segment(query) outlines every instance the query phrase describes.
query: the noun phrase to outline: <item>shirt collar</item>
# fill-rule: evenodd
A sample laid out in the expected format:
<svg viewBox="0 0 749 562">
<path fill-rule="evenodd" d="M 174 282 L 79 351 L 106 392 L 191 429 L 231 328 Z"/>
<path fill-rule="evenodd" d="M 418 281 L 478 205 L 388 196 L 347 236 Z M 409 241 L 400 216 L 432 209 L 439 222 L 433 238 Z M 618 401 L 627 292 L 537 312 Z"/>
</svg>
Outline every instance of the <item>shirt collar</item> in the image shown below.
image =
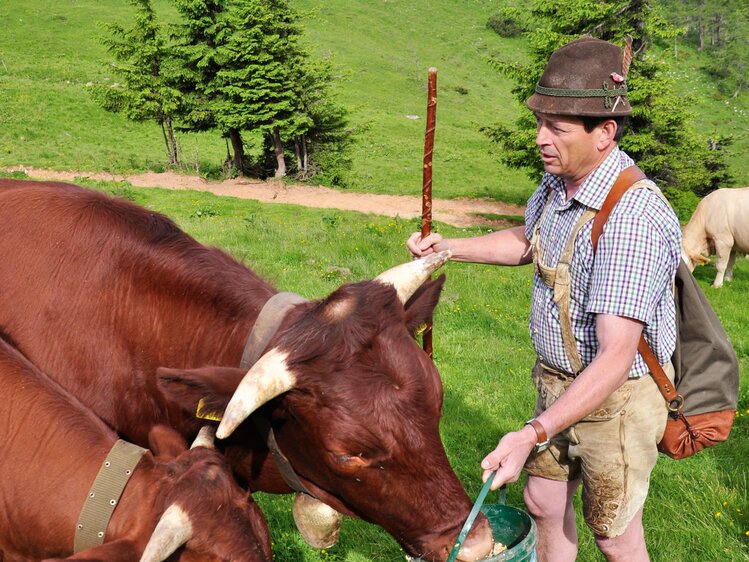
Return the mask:
<svg viewBox="0 0 749 562">
<path fill-rule="evenodd" d="M 572 199 L 587 207 L 599 210 L 620 172 L 627 167 L 634 165 L 634 161 L 616 146 L 606 158 L 582 183 Z M 564 196 L 564 182 L 562 178 L 552 174 L 546 173 L 542 179 L 541 186 L 550 187 Z"/>
</svg>

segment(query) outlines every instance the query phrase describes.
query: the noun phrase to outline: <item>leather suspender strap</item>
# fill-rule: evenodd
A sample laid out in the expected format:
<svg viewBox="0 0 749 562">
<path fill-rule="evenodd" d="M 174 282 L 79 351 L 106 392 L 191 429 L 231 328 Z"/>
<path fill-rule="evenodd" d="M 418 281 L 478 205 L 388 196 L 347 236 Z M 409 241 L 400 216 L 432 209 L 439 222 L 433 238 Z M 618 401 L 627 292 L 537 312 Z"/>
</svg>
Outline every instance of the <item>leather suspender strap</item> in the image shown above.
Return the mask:
<svg viewBox="0 0 749 562">
<path fill-rule="evenodd" d="M 597 244 L 606 222 L 613 209 L 625 192 L 635 183 L 647 177 L 636 165 L 622 171 L 606 198 L 601 209 L 596 215 L 592 226 L 591 239 L 594 255 L 597 248 Z M 674 386 L 666 374 L 643 335 L 641 335 L 638 347 L 638 351 L 642 357 L 667 404 L 668 408 L 671 412 L 677 412 L 682 408 L 684 401 L 683 397 L 679 395 Z"/>
<path fill-rule="evenodd" d="M 74 537 L 74 552 L 77 553 L 89 548 L 103 544 L 107 527 L 113 512 L 127 483 L 140 459 L 147 450 L 122 440 L 117 440 L 104 461 L 87 496 L 79 516 Z"/>
<path fill-rule="evenodd" d="M 576 239 L 579 232 L 596 214 L 593 210 L 587 209 L 581 216 L 573 230 L 559 259 L 555 272 L 553 286 L 553 299 L 559 309 L 559 316 L 562 338 L 564 345 L 573 374 L 578 375 L 583 369 L 583 364 L 578 348 L 572 325 L 570 310 L 571 274 L 570 268 Z"/>
</svg>

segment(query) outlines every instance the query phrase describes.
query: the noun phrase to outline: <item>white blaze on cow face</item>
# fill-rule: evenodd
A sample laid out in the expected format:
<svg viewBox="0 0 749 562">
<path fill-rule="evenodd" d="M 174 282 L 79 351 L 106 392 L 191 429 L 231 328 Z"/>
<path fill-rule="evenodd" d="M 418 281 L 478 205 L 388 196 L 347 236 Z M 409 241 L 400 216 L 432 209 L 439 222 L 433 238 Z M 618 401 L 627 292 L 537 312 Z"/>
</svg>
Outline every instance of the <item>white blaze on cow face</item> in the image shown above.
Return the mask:
<svg viewBox="0 0 749 562">
<path fill-rule="evenodd" d="M 226 438 L 259 407 L 275 397 L 293 388 L 296 383 L 296 378 L 287 365 L 287 354 L 274 348 L 261 357 L 250 369 L 240 383 L 229 402 L 216 432 L 216 436 L 220 439 Z"/>
<path fill-rule="evenodd" d="M 355 310 L 356 303 L 355 299 L 351 297 L 347 297 L 332 302 L 325 307 L 325 316 L 332 322 L 346 318 Z"/>
<path fill-rule="evenodd" d="M 416 260 L 399 265 L 385 271 L 378 276 L 375 281 L 392 285 L 396 290 L 400 301 L 405 304 L 408 300 L 423 283 L 428 280 L 432 273 L 438 269 L 449 260 L 453 253 L 449 250 L 444 250 Z"/>
</svg>

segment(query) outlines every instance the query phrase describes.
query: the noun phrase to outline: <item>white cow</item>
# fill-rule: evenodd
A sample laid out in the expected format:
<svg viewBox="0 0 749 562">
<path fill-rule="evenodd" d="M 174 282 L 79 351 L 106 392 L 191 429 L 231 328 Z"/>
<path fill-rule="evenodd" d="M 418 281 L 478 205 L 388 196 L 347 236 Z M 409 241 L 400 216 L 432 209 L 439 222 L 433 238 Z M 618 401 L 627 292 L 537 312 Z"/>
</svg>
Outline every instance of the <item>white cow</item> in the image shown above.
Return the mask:
<svg viewBox="0 0 749 562">
<path fill-rule="evenodd" d="M 709 256 L 715 254 L 717 274 L 713 284 L 715 288 L 721 287 L 724 281 L 731 281 L 736 254 L 749 252 L 749 187 L 744 188 L 724 188 L 712 192 L 702 199 L 688 223 L 683 229 L 682 242 L 682 255 L 691 272 L 696 265 L 709 263 Z"/>
</svg>

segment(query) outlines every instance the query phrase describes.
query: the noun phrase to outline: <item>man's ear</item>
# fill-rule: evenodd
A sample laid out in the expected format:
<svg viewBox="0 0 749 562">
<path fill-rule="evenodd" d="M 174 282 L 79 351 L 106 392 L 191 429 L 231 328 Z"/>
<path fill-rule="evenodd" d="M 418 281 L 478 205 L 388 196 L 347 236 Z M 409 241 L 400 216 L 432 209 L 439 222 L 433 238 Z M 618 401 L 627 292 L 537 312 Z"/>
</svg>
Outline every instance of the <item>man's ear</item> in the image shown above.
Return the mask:
<svg viewBox="0 0 749 562">
<path fill-rule="evenodd" d="M 597 148 L 601 151 L 607 150 L 615 140 L 614 140 L 618 129 L 618 125 L 614 119 L 608 119 L 598 124 L 596 128 L 598 135 L 598 144 Z"/>
</svg>

